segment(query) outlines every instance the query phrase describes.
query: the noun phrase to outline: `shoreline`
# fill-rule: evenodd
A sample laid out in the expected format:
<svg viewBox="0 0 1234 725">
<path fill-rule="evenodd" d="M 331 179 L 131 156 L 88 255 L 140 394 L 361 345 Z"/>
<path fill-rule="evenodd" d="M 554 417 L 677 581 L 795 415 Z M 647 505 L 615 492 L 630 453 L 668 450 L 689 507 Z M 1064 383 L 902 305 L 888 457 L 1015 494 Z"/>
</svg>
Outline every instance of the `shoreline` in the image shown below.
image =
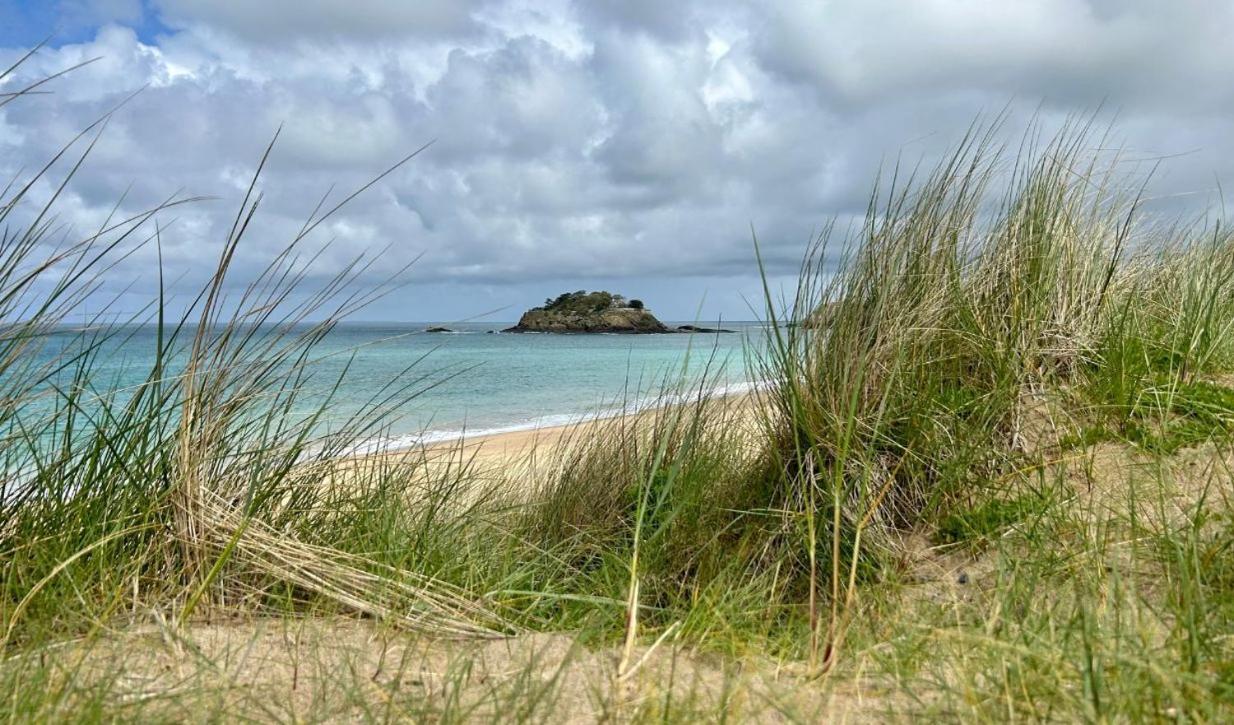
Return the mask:
<svg viewBox="0 0 1234 725">
<path fill-rule="evenodd" d="M 410 434 L 355 443 L 342 457 L 349 458 L 396 455 L 419 450 L 436 451 L 462 446 L 466 448 L 486 442 L 527 442 L 531 439 L 550 437 L 558 440 L 563 432 L 631 415 L 640 415 L 649 411 L 685 402 L 698 396 L 697 389 L 685 393 L 641 398 L 623 406 L 611 407 L 591 412 L 552 414 L 543 415 L 524 422 L 486 428 L 430 430 L 417 434 Z M 705 394 L 708 399 L 724 399 L 745 397 L 768 387 L 768 381 L 742 381 L 719 386 Z"/>
<path fill-rule="evenodd" d="M 696 399 L 695 392 L 644 399 L 623 407 L 611 408 L 588 414 L 566 414 L 543 416 L 527 423 L 504 427 L 472 431 L 443 431 L 440 438 L 427 439 L 433 433 L 396 446 L 375 447 L 371 444 L 362 444 L 368 449 L 344 454 L 343 458 L 356 461 L 422 454 L 437 457 L 465 452 L 469 460 L 488 465 L 509 467 L 529 458 L 541 447 L 556 445 L 569 436 L 579 434 L 594 426 L 598 426 L 628 416 L 637 417 Z M 759 392 L 769 387 L 768 381 L 746 381 L 719 387 L 705 395 L 707 399 L 725 401 L 729 404 L 744 406 Z"/>
</svg>

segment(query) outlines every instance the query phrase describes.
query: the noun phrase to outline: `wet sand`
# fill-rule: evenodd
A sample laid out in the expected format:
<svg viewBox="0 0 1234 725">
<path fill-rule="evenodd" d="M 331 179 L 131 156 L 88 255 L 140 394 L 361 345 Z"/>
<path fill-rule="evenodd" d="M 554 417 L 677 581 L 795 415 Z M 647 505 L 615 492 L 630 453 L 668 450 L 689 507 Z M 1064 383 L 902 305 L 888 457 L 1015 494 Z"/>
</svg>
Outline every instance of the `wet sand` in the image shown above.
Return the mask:
<svg viewBox="0 0 1234 725">
<path fill-rule="evenodd" d="M 620 418 L 632 419 L 636 425 L 654 417 L 661 409 L 650 408 L 639 412 L 596 418 L 581 418 L 576 422 L 562 425 L 468 437 L 372 455 L 385 457 L 424 456 L 429 460 L 468 460 L 478 467 L 497 470 L 508 469 L 508 473 L 514 473 L 538 462 L 543 463 L 542 457 L 547 452 L 551 452 L 570 439 L 583 439 L 589 433 L 604 426 L 614 425 Z M 749 423 L 752 430 L 759 417 L 754 414 L 756 395 L 746 392 L 722 397 L 713 404 L 738 408 L 736 418 Z"/>
</svg>

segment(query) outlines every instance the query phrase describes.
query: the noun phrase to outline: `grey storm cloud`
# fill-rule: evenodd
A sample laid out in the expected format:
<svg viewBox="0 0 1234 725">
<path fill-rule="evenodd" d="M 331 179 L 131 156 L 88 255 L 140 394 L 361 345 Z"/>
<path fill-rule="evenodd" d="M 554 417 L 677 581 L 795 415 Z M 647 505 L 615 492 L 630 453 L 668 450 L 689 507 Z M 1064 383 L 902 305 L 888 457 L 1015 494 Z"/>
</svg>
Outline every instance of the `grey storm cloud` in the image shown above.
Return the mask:
<svg viewBox="0 0 1234 725">
<path fill-rule="evenodd" d="M 326 251 L 313 270 L 327 275 L 364 250 L 385 249 L 390 268 L 420 257 L 411 274 L 440 309 L 408 313 L 402 302 L 390 308 L 410 317 L 459 316 L 500 305 L 533 303 L 562 285 L 574 289 L 602 279 L 627 289 L 661 290 L 678 317 L 691 316 L 703 290 L 716 310 L 742 317 L 745 303 L 729 292 L 756 287 L 750 230 L 754 226 L 774 274 L 791 275 L 811 234 L 831 219 L 860 215 L 875 174 L 899 158 L 928 161 L 957 140 L 977 114 L 1007 112 L 1012 128 L 1034 114 L 1048 123 L 1101 108 L 1117 119 L 1116 142 L 1147 163 L 1170 156 L 1151 189 L 1156 197 L 1212 203 L 1217 182 L 1234 172 L 1234 44 L 1234 11 L 1228 3 L 1065 0 L 999 2 L 580 2 L 374 2 L 157 0 L 145 7 L 166 29 L 146 43 L 130 28 L 143 12 L 140 3 L 74 1 L 64 10 L 99 23 L 91 41 L 42 49 L 8 86 L 97 56 L 100 60 L 51 84 L 54 95 L 32 97 L 0 109 L 0 172 L 7 178 L 36 167 L 64 142 L 138 88 L 145 89 L 113 115 L 87 169 L 70 188 L 59 219 L 69 229 L 93 229 L 120 199 L 126 212 L 153 205 L 176 190 L 214 198 L 169 212 L 163 250 L 167 266 L 192 278 L 218 250 L 266 142 L 283 128 L 261 186 L 265 195 L 257 229 L 241 254 L 256 266 L 296 232 L 323 193 L 337 199 L 413 149 L 434 144 L 318 230 Z M 140 281 L 153 252 L 145 249 L 115 273 Z M 26 49 L 0 49 L 0 63 Z"/>
</svg>

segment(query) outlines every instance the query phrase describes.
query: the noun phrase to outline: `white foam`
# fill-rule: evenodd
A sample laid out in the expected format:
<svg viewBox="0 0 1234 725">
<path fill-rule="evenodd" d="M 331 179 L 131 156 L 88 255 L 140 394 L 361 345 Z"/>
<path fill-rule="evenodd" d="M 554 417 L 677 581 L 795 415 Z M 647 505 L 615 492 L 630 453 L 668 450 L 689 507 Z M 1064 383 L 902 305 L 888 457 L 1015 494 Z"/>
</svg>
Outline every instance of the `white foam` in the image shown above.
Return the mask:
<svg viewBox="0 0 1234 725">
<path fill-rule="evenodd" d="M 397 436 L 375 438 L 360 442 L 343 450 L 342 456 L 367 455 L 400 451 L 420 446 L 451 442 L 503 434 L 547 429 L 594 420 L 613 418 L 636 413 L 660 406 L 684 403 L 697 399 L 698 390 L 668 395 L 651 396 L 633 401 L 623 406 L 582 413 L 555 414 L 540 416 L 512 424 L 485 428 L 468 428 L 433 430 Z M 745 394 L 771 387 L 769 381 L 745 381 L 717 387 L 705 392 L 705 398 L 726 397 Z"/>
</svg>

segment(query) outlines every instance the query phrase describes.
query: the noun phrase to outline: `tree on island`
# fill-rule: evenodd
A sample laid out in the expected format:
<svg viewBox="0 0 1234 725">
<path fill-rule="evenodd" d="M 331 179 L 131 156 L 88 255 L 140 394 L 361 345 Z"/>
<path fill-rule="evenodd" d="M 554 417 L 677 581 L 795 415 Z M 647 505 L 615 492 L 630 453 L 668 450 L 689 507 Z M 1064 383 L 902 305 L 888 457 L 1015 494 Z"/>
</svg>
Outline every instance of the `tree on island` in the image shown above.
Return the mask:
<svg viewBox="0 0 1234 725">
<path fill-rule="evenodd" d="M 606 291 L 587 292 L 585 289 L 580 291 L 563 293 L 554 299 L 546 299 L 544 306 L 540 309 L 553 312 L 570 312 L 582 314 L 601 311 L 622 306 L 616 303 L 618 298 L 612 294 Z"/>
<path fill-rule="evenodd" d="M 638 299 L 630 299 L 627 306 L 632 309 L 639 310 L 643 310 L 645 306 L 642 300 Z"/>
</svg>

